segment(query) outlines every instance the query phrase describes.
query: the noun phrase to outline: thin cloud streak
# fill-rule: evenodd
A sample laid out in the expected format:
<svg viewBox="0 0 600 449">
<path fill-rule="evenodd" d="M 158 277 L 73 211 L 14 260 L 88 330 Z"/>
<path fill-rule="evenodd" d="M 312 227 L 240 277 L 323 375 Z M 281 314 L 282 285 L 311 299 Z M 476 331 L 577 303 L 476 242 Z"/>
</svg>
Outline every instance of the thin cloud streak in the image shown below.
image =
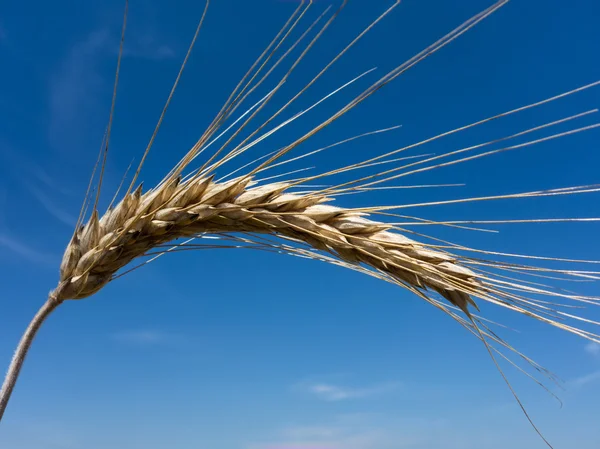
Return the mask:
<svg viewBox="0 0 600 449">
<path fill-rule="evenodd" d="M 49 89 L 49 109 L 50 121 L 48 129 L 49 137 L 52 144 L 58 148 L 62 147 L 68 139 L 76 141 L 67 143 L 78 143 L 73 131 L 77 130 L 81 133 L 85 133 L 85 129 L 81 128 L 86 120 L 97 106 L 97 97 L 100 90 L 106 87 L 106 82 L 100 74 L 100 64 L 110 42 L 110 34 L 108 29 L 102 29 L 89 34 L 85 40 L 73 46 L 55 74 L 51 78 Z"/>
<path fill-rule="evenodd" d="M 46 265 L 55 264 L 58 259 L 27 244 L 22 242 L 15 238 L 0 231 L 0 248 L 4 248 L 21 257 L 22 258 L 32 262 L 40 263 Z"/>
<path fill-rule="evenodd" d="M 59 221 L 73 229 L 77 221 L 76 217 L 56 206 L 56 204 L 43 192 L 41 190 L 30 184 L 27 187 L 30 191 L 44 208 L 55 218 Z"/>
<path fill-rule="evenodd" d="M 421 428 L 414 432 L 404 428 L 398 429 L 394 427 L 368 419 L 347 419 L 342 416 L 337 416 L 328 425 L 318 426 L 292 426 L 280 431 L 278 436 L 269 442 L 258 443 L 250 445 L 247 449 L 404 449 L 422 447 L 428 437 L 421 433 Z"/>
<path fill-rule="evenodd" d="M 316 396 L 320 399 L 331 402 L 353 399 L 363 399 L 387 394 L 395 391 L 402 385 L 396 381 L 389 383 L 383 383 L 365 387 L 353 388 L 324 383 L 315 383 L 306 385 L 300 385 L 301 389 Z"/>
<path fill-rule="evenodd" d="M 600 357 L 600 344 L 593 342 L 589 342 L 589 343 L 585 345 L 584 349 L 586 352 L 594 357 Z"/>
<path fill-rule="evenodd" d="M 123 56 L 128 57 L 138 58 L 156 61 L 168 60 L 176 57 L 176 52 L 169 45 L 158 43 L 154 33 L 150 32 L 147 33 L 134 35 L 129 42 L 124 43 Z"/>
<path fill-rule="evenodd" d="M 102 98 L 110 98 L 110 88 L 114 75 L 111 71 L 117 58 L 119 46 L 118 34 L 106 28 L 102 28 L 88 34 L 86 38 L 72 47 L 50 80 L 49 89 L 49 116 L 48 135 L 51 143 L 57 148 L 83 145 L 85 135 L 88 131 L 85 125 L 91 125 L 94 118 L 102 118 L 100 114 L 108 112 L 106 101 L 102 103 L 104 107 L 99 107 Z M 124 47 L 123 57 L 136 58 L 155 61 L 161 61 L 174 58 L 177 53 L 169 46 L 158 42 L 153 33 L 148 33 L 129 36 Z M 104 74 L 105 69 L 111 73 L 110 77 Z"/>
<path fill-rule="evenodd" d="M 162 331 L 147 329 L 143 329 L 139 330 L 129 330 L 117 332 L 110 335 L 111 339 L 120 343 L 138 346 L 153 346 L 174 344 L 178 344 L 184 341 L 183 336 Z"/>
<path fill-rule="evenodd" d="M 581 388 L 595 382 L 600 381 L 600 371 L 596 371 L 586 375 L 581 376 L 570 381 L 567 383 L 572 387 Z"/>
</svg>

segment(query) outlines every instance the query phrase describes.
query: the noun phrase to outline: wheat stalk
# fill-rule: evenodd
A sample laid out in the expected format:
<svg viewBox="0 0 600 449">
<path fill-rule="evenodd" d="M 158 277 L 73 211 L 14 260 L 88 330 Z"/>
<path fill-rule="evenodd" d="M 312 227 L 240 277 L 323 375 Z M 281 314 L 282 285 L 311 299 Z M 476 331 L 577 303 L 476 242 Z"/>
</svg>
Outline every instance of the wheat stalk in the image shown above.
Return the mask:
<svg viewBox="0 0 600 449">
<path fill-rule="evenodd" d="M 134 269 L 168 253 L 205 248 L 247 248 L 284 253 L 340 265 L 404 287 L 452 317 L 485 343 L 491 355 L 508 359 L 503 350 L 517 355 L 539 372 L 552 378 L 551 374 L 496 335 L 486 324 L 487 320 L 473 313 L 478 301 L 489 302 L 597 342 L 600 336 L 581 327 L 580 323 L 597 324 L 585 317 L 561 311 L 573 304 L 596 304 L 599 299 L 558 290 L 541 283 L 538 278 L 561 276 L 574 280 L 598 279 L 599 272 L 567 269 L 547 269 L 535 266 L 495 261 L 467 255 L 471 253 L 552 261 L 591 263 L 595 262 L 487 252 L 439 240 L 408 230 L 413 226 L 455 226 L 491 223 L 479 221 L 428 221 L 395 213 L 399 209 L 443 204 L 580 194 L 600 191 L 600 186 L 583 186 L 427 203 L 352 208 L 325 204 L 339 197 L 393 187 L 379 185 L 402 177 L 518 149 L 599 127 L 593 124 L 510 145 L 505 142 L 572 121 L 596 112 L 586 111 L 521 131 L 512 135 L 437 155 L 397 157 L 401 153 L 467 129 L 555 101 L 598 85 L 599 81 L 462 127 L 364 161 L 316 175 L 290 179 L 288 174 L 260 178 L 263 173 L 344 143 L 389 129 L 376 131 L 346 139 L 328 147 L 286 159 L 293 150 L 419 62 L 432 55 L 508 2 L 501 0 L 468 21 L 414 57 L 389 72 L 329 118 L 288 145 L 229 172 L 225 178 L 216 179 L 216 171 L 371 72 L 356 77 L 311 106 L 269 130 L 263 131 L 334 63 L 400 2 L 396 2 L 352 41 L 322 71 L 281 108 L 240 143 L 229 149 L 232 142 L 273 98 L 298 63 L 332 23 L 345 4 L 331 16 L 273 89 L 224 130 L 220 130 L 250 94 L 256 90 L 321 21 L 328 9 L 273 63 L 274 55 L 281 48 L 313 2 L 302 3 L 231 94 L 229 99 L 194 147 L 170 171 L 156 187 L 146 190 L 136 182 L 181 74 L 181 70 L 146 151 L 123 198 L 101 215 L 98 204 L 111 129 L 114 99 L 105 142 L 99 156 L 101 170 L 95 199 L 88 192 L 78 224 L 61 262 L 59 283 L 24 335 L 10 367 L 0 395 L 0 419 L 3 414 L 30 344 L 41 324 L 56 307 L 67 300 L 79 300 L 95 294 L 108 283 L 132 270 L 121 271 L 136 260 L 142 261 Z M 359 173 L 376 166 L 376 173 L 353 176 L 350 181 L 315 188 L 310 183 L 345 173 Z M 230 133 L 229 137 L 201 166 L 189 171 L 190 164 Z M 549 221 L 547 219 L 496 221 L 500 223 Z M 596 218 L 573 218 L 553 221 L 596 221 Z M 190 47 L 190 52 L 206 15 L 206 8 Z M 84 224 L 85 208 L 92 210 Z M 272 181 L 282 175 L 285 181 Z M 391 217 L 403 220 L 392 223 Z"/>
</svg>

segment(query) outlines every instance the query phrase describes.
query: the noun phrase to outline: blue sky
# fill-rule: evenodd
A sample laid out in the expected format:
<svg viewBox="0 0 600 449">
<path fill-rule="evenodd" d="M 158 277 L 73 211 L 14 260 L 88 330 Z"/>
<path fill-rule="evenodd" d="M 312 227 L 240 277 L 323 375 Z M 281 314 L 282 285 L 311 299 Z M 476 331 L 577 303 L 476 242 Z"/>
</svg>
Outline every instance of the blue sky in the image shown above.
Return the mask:
<svg viewBox="0 0 600 449">
<path fill-rule="evenodd" d="M 222 251 L 174 254 L 113 283 L 93 298 L 64 305 L 45 325 L 31 352 L 0 430 L 0 447 L 26 449 L 182 448 L 241 449 L 525 449 L 545 447 L 525 420 L 480 343 L 447 318 L 406 291 L 340 268 L 272 254 Z M 0 321 L 0 360 L 7 364 L 24 327 L 56 283 L 61 253 L 69 237 L 108 116 L 123 2 L 34 1 L 0 6 L 0 243 L 0 265 L 3 281 Z M 442 132 L 600 79 L 598 57 L 600 3 L 593 1 L 515 1 L 433 57 L 405 74 L 303 147 L 306 151 L 364 132 L 402 124 L 400 130 L 371 137 L 324 154 L 312 162 L 320 168 L 335 167 Z M 142 177 L 150 186 L 193 145 L 238 80 L 296 6 L 294 0 L 226 1 L 214 3 Z M 132 159 L 141 157 L 204 6 L 199 2 L 132 1 L 106 180 L 106 205 Z M 468 183 L 464 188 L 402 190 L 340 199 L 345 205 L 398 204 L 598 183 L 598 131 L 593 131 L 415 177 L 407 184 Z M 488 307 L 489 316 L 522 331 L 502 335 L 565 379 L 564 408 L 513 369 L 507 371 L 535 421 L 556 448 L 599 448 L 600 348 L 564 333 Z M 262 155 L 309 128 L 384 74 L 492 2 L 488 0 L 407 0 L 346 56 L 300 101 L 302 108 L 366 70 L 377 66 L 376 71 L 255 151 Z M 433 229 L 436 236 L 498 251 L 587 259 L 598 259 L 597 223 L 498 226 L 499 234 Z M 409 211 L 429 220 L 600 216 L 597 195 L 445 206 Z M 427 148 L 431 153 L 455 149 L 599 106 L 600 87 L 556 103 L 443 140 Z M 284 99 L 392 2 L 378 1 L 351 3 L 282 91 Z M 309 16 L 315 18 L 329 2 L 317 1 Z M 582 284 L 581 293 L 599 295 L 595 284 Z M 582 118 L 583 126 L 599 120 Z M 598 320 L 597 310 L 586 314 Z"/>
</svg>

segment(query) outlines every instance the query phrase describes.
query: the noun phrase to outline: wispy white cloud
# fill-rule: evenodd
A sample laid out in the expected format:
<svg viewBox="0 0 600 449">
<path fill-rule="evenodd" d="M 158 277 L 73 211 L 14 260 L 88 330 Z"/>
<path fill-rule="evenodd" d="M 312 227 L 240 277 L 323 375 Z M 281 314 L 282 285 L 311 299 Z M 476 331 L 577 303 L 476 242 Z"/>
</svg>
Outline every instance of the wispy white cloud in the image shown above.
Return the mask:
<svg viewBox="0 0 600 449">
<path fill-rule="evenodd" d="M 0 188 L 0 251 L 0 256 L 8 256 L 11 261 L 14 255 L 31 262 L 39 263 L 47 265 L 56 263 L 56 258 L 35 247 L 32 243 L 26 241 L 13 235 L 7 229 L 5 221 L 7 193 L 6 190 Z"/>
<path fill-rule="evenodd" d="M 340 414 L 328 417 L 321 417 L 314 420 L 315 424 L 304 425 L 300 423 L 295 423 L 279 429 L 260 441 L 245 445 L 243 449 L 428 449 L 432 448 L 455 449 L 479 449 L 484 446 L 497 448 L 510 446 L 509 441 L 515 442 L 521 432 L 508 434 L 504 425 L 508 420 L 498 421 L 498 413 L 490 413 L 484 410 L 469 410 L 459 407 L 456 414 L 443 417 L 436 417 L 436 410 L 430 410 L 424 415 L 420 412 L 414 413 L 407 409 L 399 414 L 393 412 Z M 524 448 L 530 440 L 531 435 L 528 428 L 523 434 Z M 501 416 L 514 418 L 514 409 L 503 412 Z"/>
<path fill-rule="evenodd" d="M 401 449 L 419 447 L 426 447 L 428 435 L 422 431 L 422 426 L 418 425 L 416 429 L 410 429 L 407 424 L 396 420 L 392 423 L 380 416 L 374 417 L 364 414 L 356 415 L 341 415 L 329 420 L 325 425 L 311 426 L 296 425 L 282 429 L 269 441 L 249 445 L 247 449 Z M 440 427 L 437 423 L 430 423 L 431 429 Z"/>
<path fill-rule="evenodd" d="M 24 149 L 17 150 L 14 146 L 0 136 L 0 160 L 9 175 L 13 174 L 15 180 L 22 183 L 27 187 L 28 183 L 32 182 L 36 185 L 45 190 L 51 189 L 53 193 L 55 192 L 59 194 L 71 197 L 78 197 L 81 191 L 70 188 L 65 185 L 71 179 L 57 170 L 53 170 L 54 166 L 49 165 L 47 161 L 42 162 L 39 157 L 30 157 Z M 51 175 L 48 170 L 53 173 Z"/>
<path fill-rule="evenodd" d="M 33 246 L 18 239 L 0 230 L 0 248 L 3 248 L 13 253 L 26 260 L 47 265 L 56 263 L 57 258 L 50 255 L 38 249 Z"/>
<path fill-rule="evenodd" d="M 80 144 L 79 139 L 88 132 L 84 124 L 92 122 L 92 119 L 108 113 L 107 107 L 99 107 L 101 98 L 110 98 L 114 66 L 118 54 L 119 42 L 119 34 L 107 28 L 103 28 L 92 32 L 83 40 L 73 45 L 50 79 L 49 90 L 49 112 L 50 120 L 48 130 L 50 141 L 55 147 L 60 148 L 64 145 L 73 145 Z M 128 36 L 124 47 L 123 56 L 126 57 L 160 61 L 173 58 L 176 54 L 170 46 L 160 42 L 153 31 L 141 33 L 134 33 Z M 105 76 L 103 68 L 111 75 Z"/>
<path fill-rule="evenodd" d="M 335 426 L 294 426 L 286 428 L 282 431 L 282 435 L 288 438 L 296 440 L 334 438 L 344 434 L 345 428 L 341 426 Z"/>
<path fill-rule="evenodd" d="M 110 44 L 111 36 L 108 29 L 102 29 L 90 33 L 83 41 L 79 42 L 72 47 L 54 75 L 50 77 L 49 94 L 49 137 L 54 146 L 61 147 L 68 135 L 72 140 L 75 132 L 85 133 L 85 129 L 81 129 L 82 125 L 97 105 L 97 94 L 107 84 L 100 74 L 100 67 L 102 59 Z"/>
<path fill-rule="evenodd" d="M 131 36 L 131 39 L 125 43 L 122 56 L 146 59 L 157 61 L 165 60 L 174 58 L 176 54 L 172 47 L 166 44 L 159 42 L 154 32 L 144 32 Z"/>
<path fill-rule="evenodd" d="M 65 211 L 60 207 L 41 190 L 31 184 L 28 184 L 28 188 L 35 197 L 39 202 L 54 218 L 72 228 L 75 226 L 77 220 L 75 216 Z"/>
<path fill-rule="evenodd" d="M 286 438 L 283 434 L 280 440 L 249 445 L 249 449 L 398 449 L 410 447 L 400 441 L 391 441 L 391 437 L 386 432 L 381 429 L 359 429 L 343 428 L 341 429 L 335 429 L 335 435 L 331 436 L 324 436 L 317 434 L 311 436 L 307 435 L 303 438 Z"/>
<path fill-rule="evenodd" d="M 589 343 L 585 345 L 584 350 L 589 354 L 595 357 L 600 357 L 600 344 L 593 342 L 589 342 Z"/>
<path fill-rule="evenodd" d="M 178 334 L 175 334 L 162 331 L 145 329 L 147 330 L 129 330 L 117 332 L 110 335 L 112 339 L 118 342 L 131 345 L 146 346 L 152 346 L 170 344 L 178 344 L 184 340 L 182 336 Z"/>
<path fill-rule="evenodd" d="M 586 375 L 581 376 L 570 381 L 568 383 L 571 387 L 580 388 L 588 385 L 595 382 L 600 381 L 600 371 L 596 371 Z"/>
<path fill-rule="evenodd" d="M 364 387 L 351 387 L 336 385 L 328 383 L 305 383 L 297 385 L 297 388 L 314 395 L 320 399 L 327 401 L 339 401 L 353 399 L 358 399 L 367 398 L 384 395 L 395 391 L 402 385 L 398 382 L 390 382 L 386 383 L 381 383 Z"/>
<path fill-rule="evenodd" d="M 32 161 L 28 161 L 28 167 L 33 178 L 46 186 L 63 195 L 72 196 L 70 197 L 77 196 L 80 192 L 66 187 L 56 178 L 47 173 L 43 168 L 38 165 L 34 164 Z"/>
<path fill-rule="evenodd" d="M 29 157 L 24 151 L 18 151 L 12 147 L 9 143 L 0 138 L 0 160 L 6 169 L 9 176 L 14 175 L 14 180 L 21 185 L 33 195 L 38 200 L 39 204 L 55 218 L 59 221 L 67 225 L 71 228 L 75 225 L 76 219 L 73 213 L 67 211 L 58 203 L 67 204 L 71 204 L 77 208 L 77 202 L 74 202 L 75 192 L 65 187 L 61 181 L 60 173 L 56 173 L 52 176 L 33 158 Z M 62 180 L 65 179 L 64 172 Z"/>
</svg>

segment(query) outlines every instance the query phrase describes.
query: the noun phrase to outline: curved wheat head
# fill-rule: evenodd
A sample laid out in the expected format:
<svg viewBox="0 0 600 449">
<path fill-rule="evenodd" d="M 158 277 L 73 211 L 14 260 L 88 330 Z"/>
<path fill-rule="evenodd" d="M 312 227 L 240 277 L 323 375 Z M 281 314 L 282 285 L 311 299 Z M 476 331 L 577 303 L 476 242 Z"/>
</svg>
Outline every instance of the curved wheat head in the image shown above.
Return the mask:
<svg viewBox="0 0 600 449">
<path fill-rule="evenodd" d="M 328 65 L 257 127 L 253 122 L 261 110 L 273 101 L 291 73 L 332 24 L 347 2 L 343 2 L 338 10 L 326 9 L 315 22 L 304 26 L 305 15 L 313 2 L 302 2 L 233 91 L 226 103 L 194 146 L 156 187 L 144 188 L 137 180 L 169 102 L 137 169 L 124 194 L 104 212 L 98 211 L 98 199 L 110 136 L 110 123 L 99 159 L 100 175 L 95 199 L 88 191 L 77 228 L 67 247 L 60 268 L 60 280 L 25 339 L 25 352 L 18 352 L 2 392 L 1 417 L 26 351 L 40 323 L 59 303 L 92 296 L 112 280 L 167 253 L 202 248 L 252 248 L 319 260 L 353 269 L 403 287 L 449 315 L 485 343 L 493 358 L 515 356 L 545 376 L 552 375 L 500 338 L 477 312 L 479 302 L 489 302 L 599 343 L 600 336 L 583 328 L 584 324 L 598 325 L 584 316 L 565 312 L 571 305 L 598 304 L 598 299 L 546 286 L 543 279 L 595 280 L 600 272 L 568 269 L 571 262 L 598 263 L 594 261 L 550 259 L 565 264 L 564 269 L 549 269 L 531 264 L 547 258 L 514 254 L 493 253 L 470 248 L 409 231 L 410 225 L 472 226 L 478 222 L 432 222 L 402 215 L 398 209 L 444 204 L 591 193 L 599 191 L 600 186 L 580 186 L 438 202 L 352 208 L 343 206 L 345 196 L 394 187 L 389 183 L 407 176 L 512 150 L 600 127 L 599 123 L 552 134 L 552 127 L 573 121 L 597 111 L 585 111 L 500 138 L 437 155 L 414 156 L 407 152 L 458 132 L 553 102 L 600 84 L 596 82 L 449 131 L 422 141 L 332 171 L 294 178 L 289 174 L 270 176 L 272 170 L 353 140 L 389 130 L 381 130 L 348 138 L 333 145 L 306 153 L 297 152 L 298 147 L 415 65 L 437 52 L 507 3 L 501 0 L 386 74 L 313 129 L 289 143 L 244 165 L 234 165 L 248 150 L 288 126 L 362 78 L 367 72 L 349 81 L 311 106 L 290 116 L 286 114 L 290 106 L 371 29 L 400 4 L 396 2 L 356 36 Z M 239 112 L 250 95 L 269 84 L 261 100 Z M 273 83 L 271 76 L 276 67 L 287 67 L 284 77 Z M 336 174 L 352 173 L 350 181 L 335 184 Z M 255 128 L 239 143 L 232 142 L 251 126 Z M 492 256 L 507 256 L 518 262 L 499 262 Z M 301 55 L 292 60 L 289 55 L 297 48 Z M 203 15 L 193 40 L 190 52 L 204 19 Z M 544 137 L 529 137 L 539 131 L 545 132 Z M 294 30 L 301 30 L 300 36 L 292 40 Z M 567 220 L 594 221 L 594 217 Z"/>
</svg>

